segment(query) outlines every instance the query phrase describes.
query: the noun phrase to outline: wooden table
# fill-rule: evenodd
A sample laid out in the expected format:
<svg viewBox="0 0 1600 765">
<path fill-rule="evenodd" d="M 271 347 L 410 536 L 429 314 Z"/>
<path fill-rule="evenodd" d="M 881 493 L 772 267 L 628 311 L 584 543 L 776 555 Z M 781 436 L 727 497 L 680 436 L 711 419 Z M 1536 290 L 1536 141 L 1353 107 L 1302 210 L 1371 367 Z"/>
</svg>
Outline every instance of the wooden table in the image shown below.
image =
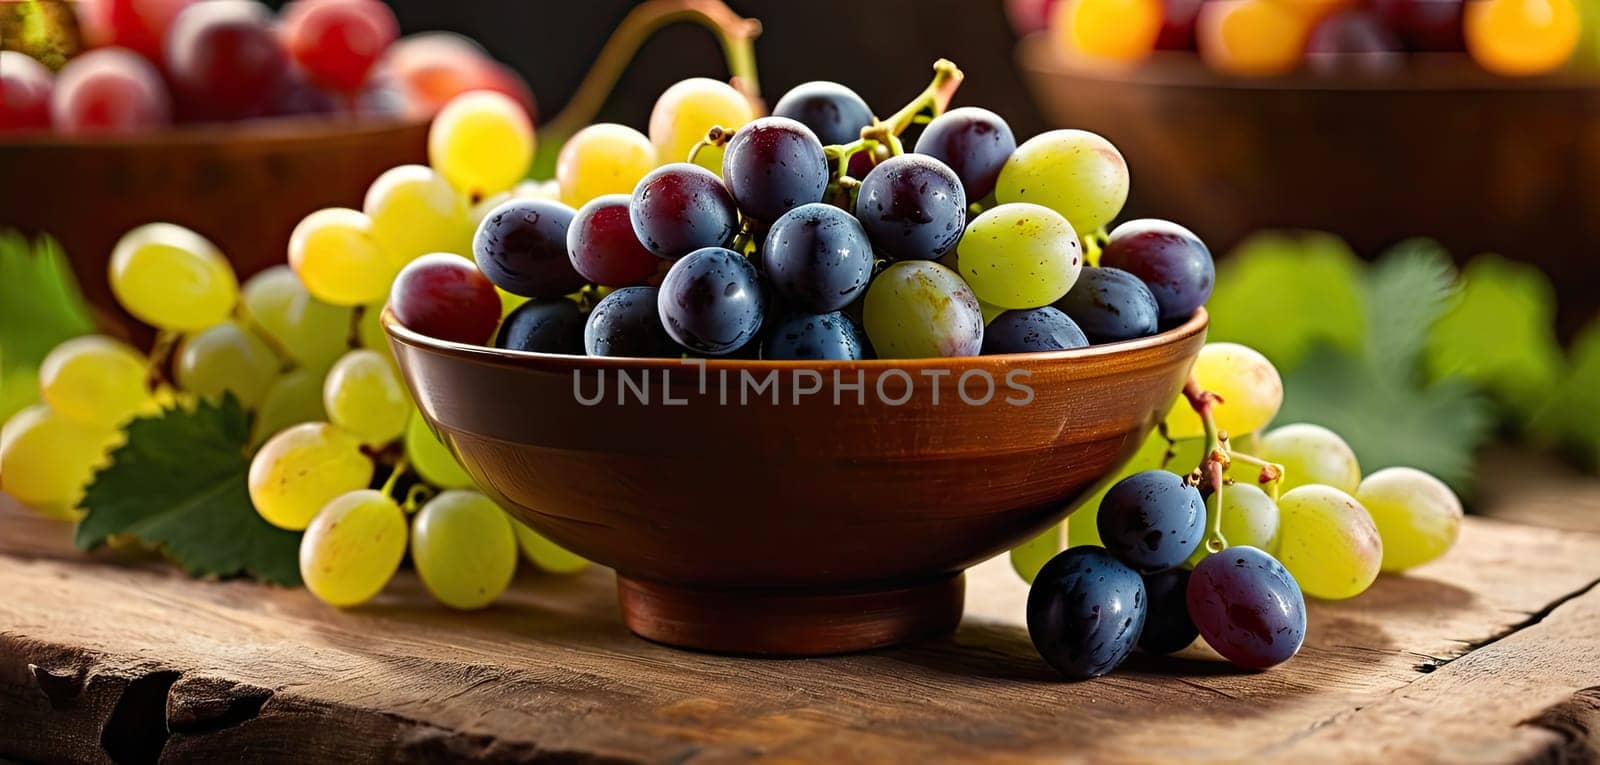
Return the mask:
<svg viewBox="0 0 1600 765">
<path fill-rule="evenodd" d="M 437 761 L 620 763 L 1029 761 L 1050 760 L 1229 762 L 1500 762 L 1596 758 L 1600 742 L 1600 534 L 1469 518 L 1460 545 L 1445 559 L 1405 577 L 1386 577 L 1353 602 L 1313 604 L 1307 646 L 1293 662 L 1265 673 L 1247 673 L 1204 659 L 1137 657 L 1108 678 L 1076 683 L 1061 681 L 1036 656 L 1022 624 L 1025 587 L 999 559 L 969 573 L 968 616 L 955 635 L 916 646 L 824 660 L 746 660 L 682 652 L 640 641 L 619 626 L 611 573 L 598 569 L 570 579 L 525 573 L 500 603 L 484 613 L 455 613 L 434 605 L 406 573 L 375 603 L 352 612 L 326 608 L 301 591 L 188 580 L 160 563 L 73 552 L 64 526 L 0 508 L 0 758 L 48 761 Z"/>
</svg>

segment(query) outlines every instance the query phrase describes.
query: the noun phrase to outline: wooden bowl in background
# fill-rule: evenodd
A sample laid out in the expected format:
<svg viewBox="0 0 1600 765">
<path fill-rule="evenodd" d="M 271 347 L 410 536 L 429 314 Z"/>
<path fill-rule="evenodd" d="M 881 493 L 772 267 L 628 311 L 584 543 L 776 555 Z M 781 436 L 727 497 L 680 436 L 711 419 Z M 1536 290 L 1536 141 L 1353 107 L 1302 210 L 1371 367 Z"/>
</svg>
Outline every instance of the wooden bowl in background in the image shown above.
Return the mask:
<svg viewBox="0 0 1600 765">
<path fill-rule="evenodd" d="M 115 305 L 107 280 L 107 262 L 116 241 L 129 229 L 162 220 L 192 228 L 215 242 L 233 264 L 241 280 L 272 265 L 285 262 L 287 241 L 294 226 L 308 213 L 330 205 L 360 208 L 367 186 L 386 169 L 406 163 L 426 162 L 426 121 L 382 119 L 345 121 L 305 118 L 221 126 L 186 127 L 135 136 L 90 138 L 40 134 L 0 141 L 0 226 L 53 235 L 63 244 L 85 295 L 111 329 L 142 337 L 145 332 Z"/>
<path fill-rule="evenodd" d="M 1417 235 L 1438 239 L 1459 258 L 1490 251 L 1540 265 L 1553 279 L 1562 299 L 1563 325 L 1569 332 L 1600 308 L 1600 251 L 1600 81 L 1573 75 L 1511 80 L 1482 71 L 1463 55 L 1414 56 L 1404 75 L 1376 79 L 1354 75 L 1332 78 L 1308 74 L 1266 79 L 1243 79 L 1214 73 L 1193 53 L 1160 54 L 1130 70 L 1093 69 L 1060 60 L 1041 36 L 1021 41 L 1017 60 L 1044 114 L 1056 125 L 1094 130 L 1114 142 L 1128 159 L 1133 177 L 1129 214 L 1169 218 L 1195 230 L 1221 255 L 1250 233 L 1265 228 L 1304 228 L 1335 232 L 1368 257 L 1403 239 Z"/>
<path fill-rule="evenodd" d="M 1204 340 L 1207 318 L 1203 310 L 1185 324 L 1151 338 L 1066 352 L 953 359 L 811 363 L 719 360 L 695 361 L 595 358 L 514 352 L 434 340 L 405 329 L 386 312 L 383 322 L 412 393 L 427 421 L 484 490 L 522 521 L 580 555 L 617 569 L 624 622 L 638 635 L 670 645 L 741 654 L 824 654 L 868 649 L 954 629 L 961 614 L 962 569 L 1022 542 L 1061 518 L 1138 447 L 1175 399 Z M 964 404 L 953 386 L 964 375 L 982 373 L 999 388 L 985 405 Z M 738 394 L 745 373 L 758 382 L 775 373 L 778 404 L 765 393 L 740 406 Z M 617 402 L 618 373 L 647 384 L 650 405 Z M 1018 407 L 1008 402 L 1007 374 L 1033 388 L 1032 402 Z M 986 385 L 978 375 L 968 381 L 969 398 L 981 399 Z M 592 397 L 604 380 L 605 401 L 586 407 L 575 392 Z M 864 393 L 834 387 L 835 372 L 843 383 L 865 382 Z M 892 406 L 876 394 L 881 383 L 889 401 L 910 393 L 904 405 Z M 730 379 L 727 405 L 720 400 L 722 373 Z M 937 403 L 932 394 L 937 373 L 945 373 Z M 795 398 L 816 376 L 817 392 Z"/>
</svg>

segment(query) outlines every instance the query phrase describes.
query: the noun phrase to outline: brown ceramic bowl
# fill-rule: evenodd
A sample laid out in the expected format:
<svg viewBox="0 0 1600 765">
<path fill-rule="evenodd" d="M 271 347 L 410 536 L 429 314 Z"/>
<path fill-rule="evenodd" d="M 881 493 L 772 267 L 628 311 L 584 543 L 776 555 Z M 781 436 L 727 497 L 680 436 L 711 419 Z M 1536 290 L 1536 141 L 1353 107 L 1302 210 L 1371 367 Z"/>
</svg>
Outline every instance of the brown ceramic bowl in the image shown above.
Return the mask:
<svg viewBox="0 0 1600 765">
<path fill-rule="evenodd" d="M 384 119 L 341 121 L 318 118 L 291 118 L 235 125 L 183 127 L 124 137 L 75 137 L 44 133 L 0 139 L 0 228 L 18 228 L 29 234 L 48 233 L 61 241 L 84 292 L 109 329 L 138 335 L 139 327 L 116 307 L 107 283 L 107 263 L 115 243 L 128 229 L 159 220 L 191 227 L 216 243 L 242 278 L 284 261 L 288 239 L 293 227 L 308 213 L 329 206 L 360 207 L 368 184 L 395 165 L 426 161 L 427 121 Z"/>
<path fill-rule="evenodd" d="M 519 519 L 568 549 L 617 570 L 624 622 L 644 638 L 679 646 L 731 653 L 803 655 L 861 650 L 951 630 L 961 615 L 964 568 L 1016 545 L 1057 521 L 1136 449 L 1174 401 L 1204 340 L 1208 317 L 1202 310 L 1180 327 L 1140 340 L 1065 352 L 913 361 L 814 362 L 644 360 L 538 354 L 464 345 L 420 336 L 383 315 L 395 354 L 424 416 L 481 487 Z M 758 385 L 771 375 L 775 386 L 740 403 L 746 377 Z M 965 376 L 967 400 L 963 400 L 955 386 Z M 603 392 L 601 403 L 580 402 Z"/>
<path fill-rule="evenodd" d="M 1369 257 L 1410 236 L 1436 238 L 1460 259 L 1491 251 L 1537 264 L 1551 275 L 1560 292 L 1563 323 L 1570 330 L 1591 317 L 1600 300 L 1591 286 L 1600 275 L 1592 244 L 1600 240 L 1600 76 L 1574 73 L 1510 79 L 1485 72 L 1462 54 L 1412 55 L 1407 69 L 1390 77 L 1294 75 L 1269 78 L 1232 77 L 1214 72 L 1192 53 L 1161 53 L 1131 70 L 1109 70 L 1063 61 L 1040 36 L 1021 42 L 1016 59 L 1042 112 L 1053 124 L 1098 132 L 1119 146 L 1131 166 L 1133 181 L 1128 213 L 1173 219 L 1193 228 L 1219 255 L 1262 228 L 1302 228 L 1334 232 Z"/>
</svg>

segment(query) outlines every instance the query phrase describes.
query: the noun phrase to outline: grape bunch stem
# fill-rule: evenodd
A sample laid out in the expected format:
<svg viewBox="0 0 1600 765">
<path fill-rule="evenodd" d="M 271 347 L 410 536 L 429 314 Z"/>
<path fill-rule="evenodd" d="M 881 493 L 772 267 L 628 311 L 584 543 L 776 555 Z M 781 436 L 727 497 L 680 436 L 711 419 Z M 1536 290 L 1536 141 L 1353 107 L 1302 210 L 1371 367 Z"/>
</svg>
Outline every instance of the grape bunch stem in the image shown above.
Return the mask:
<svg viewBox="0 0 1600 765">
<path fill-rule="evenodd" d="M 1215 511 L 1208 514 L 1206 536 L 1203 543 L 1209 552 L 1215 554 L 1227 548 L 1227 541 L 1221 530 L 1224 488 L 1228 482 L 1224 477 L 1224 471 L 1236 460 L 1258 467 L 1260 471 L 1258 481 L 1269 487 L 1270 496 L 1276 501 L 1284 473 L 1284 467 L 1241 452 L 1232 450 L 1227 433 L 1217 427 L 1213 408 L 1224 401 L 1217 393 L 1201 389 L 1197 381 L 1192 378 L 1183 387 L 1183 396 L 1199 417 L 1203 425 L 1205 453 L 1200 463 L 1191 474 L 1191 480 L 1204 495 L 1215 494 Z"/>
</svg>

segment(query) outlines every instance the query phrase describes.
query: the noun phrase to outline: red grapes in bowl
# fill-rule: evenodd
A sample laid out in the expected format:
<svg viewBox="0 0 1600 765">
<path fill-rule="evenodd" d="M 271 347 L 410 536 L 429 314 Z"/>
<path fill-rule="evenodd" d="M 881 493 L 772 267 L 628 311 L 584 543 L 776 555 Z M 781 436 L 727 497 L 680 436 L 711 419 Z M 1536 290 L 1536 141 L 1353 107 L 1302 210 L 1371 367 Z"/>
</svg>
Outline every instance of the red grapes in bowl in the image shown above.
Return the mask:
<svg viewBox="0 0 1600 765">
<path fill-rule="evenodd" d="M 505 317 L 496 336 L 495 346 L 506 349 L 532 352 L 580 355 L 584 354 L 583 337 L 585 318 L 577 302 L 564 298 L 532 299 L 519 306 Z"/>
<path fill-rule="evenodd" d="M 635 286 L 619 289 L 602 299 L 589 314 L 583 333 L 584 350 L 589 356 L 608 357 L 661 358 L 678 356 L 680 352 L 663 327 L 658 308 L 658 288 L 649 286 Z"/>
<path fill-rule="evenodd" d="M 1101 266 L 1116 268 L 1132 273 L 1145 283 L 1158 302 L 1162 323 L 1183 321 L 1208 300 L 1214 288 L 1215 268 L 1211 253 L 1204 243 L 1188 229 L 1171 222 L 1153 219 L 1141 219 L 1124 223 L 1112 230 L 1100 260 Z"/>
<path fill-rule="evenodd" d="M 536 199 L 512 199 L 491 210 L 481 223 L 473 239 L 473 254 L 478 266 L 493 284 L 510 293 L 524 297 L 547 298 L 559 297 L 575 291 L 583 285 L 584 279 L 574 268 L 568 253 L 568 232 L 576 214 L 571 208 L 555 201 Z"/>
<path fill-rule="evenodd" d="M 976 201 L 984 198 L 993 192 L 1001 170 L 1017 146 L 1013 131 L 1000 116 L 989 110 L 976 107 L 961 107 L 935 118 L 926 128 L 916 143 L 916 152 L 933 157 L 944 163 L 961 179 L 966 199 Z"/>
<path fill-rule="evenodd" d="M 686 163 L 673 163 L 658 168 L 641 179 L 634 189 L 630 204 L 630 217 L 636 236 L 652 253 L 664 258 L 679 258 L 704 247 L 722 247 L 731 244 L 739 226 L 739 215 L 732 196 L 717 175 L 697 165 Z"/>
<path fill-rule="evenodd" d="M 662 262 L 641 243 L 635 233 L 631 221 L 628 194 L 613 194 L 596 197 L 578 210 L 567 231 L 567 249 L 572 266 L 585 279 L 598 285 L 620 287 L 640 283 L 655 273 Z"/>
<path fill-rule="evenodd" d="M 1092 343 L 1099 344 L 1133 339 L 1153 335 L 1160 329 L 1160 308 L 1149 288 L 1136 276 L 1120 269 L 1103 266 L 1083 269 L 1067 294 L 1052 305 L 1073 319 Z"/>
<path fill-rule="evenodd" d="M 1086 347 L 1090 342 L 1074 321 L 1058 309 L 1047 306 L 1034 309 L 1004 311 L 987 324 L 983 333 L 982 355 L 988 355 L 1055 351 Z"/>
<path fill-rule="evenodd" d="M 708 247 L 694 252 L 674 264 L 660 287 L 658 306 L 662 323 L 673 340 L 689 350 L 710 355 L 725 355 L 738 351 L 757 337 L 768 309 L 768 299 L 759 274 L 749 259 L 734 251 L 718 247 Z"/>
<path fill-rule="evenodd" d="M 873 116 L 871 109 L 859 95 L 844 85 L 827 81 L 812 81 L 793 87 L 778 100 L 772 111 L 773 116 L 788 118 L 799 122 L 811 129 L 824 145 L 843 145 L 857 141 L 862 129 L 872 124 Z"/>
<path fill-rule="evenodd" d="M 88 133 L 133 133 L 165 126 L 171 123 L 171 99 L 165 84 L 156 68 L 137 54 L 122 48 L 105 48 L 88 52 L 69 61 L 57 77 L 51 100 L 51 121 L 57 131 L 69 134 Z"/>
<path fill-rule="evenodd" d="M 454 254 L 436 253 L 417 258 L 403 268 L 394 281 L 389 298 L 389 306 L 399 323 L 416 332 L 435 338 L 463 343 L 486 344 L 494 333 L 500 319 L 500 301 L 493 284 L 468 260 Z"/>
<path fill-rule="evenodd" d="M 50 104 L 54 81 L 49 69 L 31 57 L 16 51 L 0 50 L 0 131 L 46 129 L 50 126 Z"/>
<path fill-rule="evenodd" d="M 180 110 L 189 118 L 200 120 L 231 120 L 268 115 L 274 96 L 289 75 L 289 61 L 276 32 L 269 8 L 253 0 L 209 0 L 186 7 L 174 20 L 165 43 L 165 63 Z"/>
<path fill-rule="evenodd" d="M 937 259 L 953 248 L 961 238 L 965 226 L 967 201 L 960 178 L 945 164 L 931 157 L 918 154 L 906 154 L 891 158 L 872 169 L 861 183 L 855 212 L 876 248 L 895 259 Z"/>
<path fill-rule="evenodd" d="M 852 319 L 842 312 L 836 311 L 818 315 L 796 314 L 788 316 L 776 322 L 766 334 L 767 338 L 762 348 L 761 358 L 771 360 L 857 360 L 865 358 L 867 342 L 864 334 Z"/>
<path fill-rule="evenodd" d="M 765 117 L 753 121 L 738 129 L 726 145 L 722 168 L 727 187 L 740 211 L 754 221 L 768 222 L 801 205 L 821 201 L 828 184 L 830 171 L 821 142 L 811 130 L 797 121 L 781 117 Z"/>
<path fill-rule="evenodd" d="M 819 314 L 842 309 L 864 293 L 872 274 L 874 255 L 866 234 L 858 220 L 839 207 L 815 202 L 796 208 L 781 216 L 769 229 L 762 245 L 761 260 L 765 273 L 774 290 L 794 309 Z"/>
</svg>

